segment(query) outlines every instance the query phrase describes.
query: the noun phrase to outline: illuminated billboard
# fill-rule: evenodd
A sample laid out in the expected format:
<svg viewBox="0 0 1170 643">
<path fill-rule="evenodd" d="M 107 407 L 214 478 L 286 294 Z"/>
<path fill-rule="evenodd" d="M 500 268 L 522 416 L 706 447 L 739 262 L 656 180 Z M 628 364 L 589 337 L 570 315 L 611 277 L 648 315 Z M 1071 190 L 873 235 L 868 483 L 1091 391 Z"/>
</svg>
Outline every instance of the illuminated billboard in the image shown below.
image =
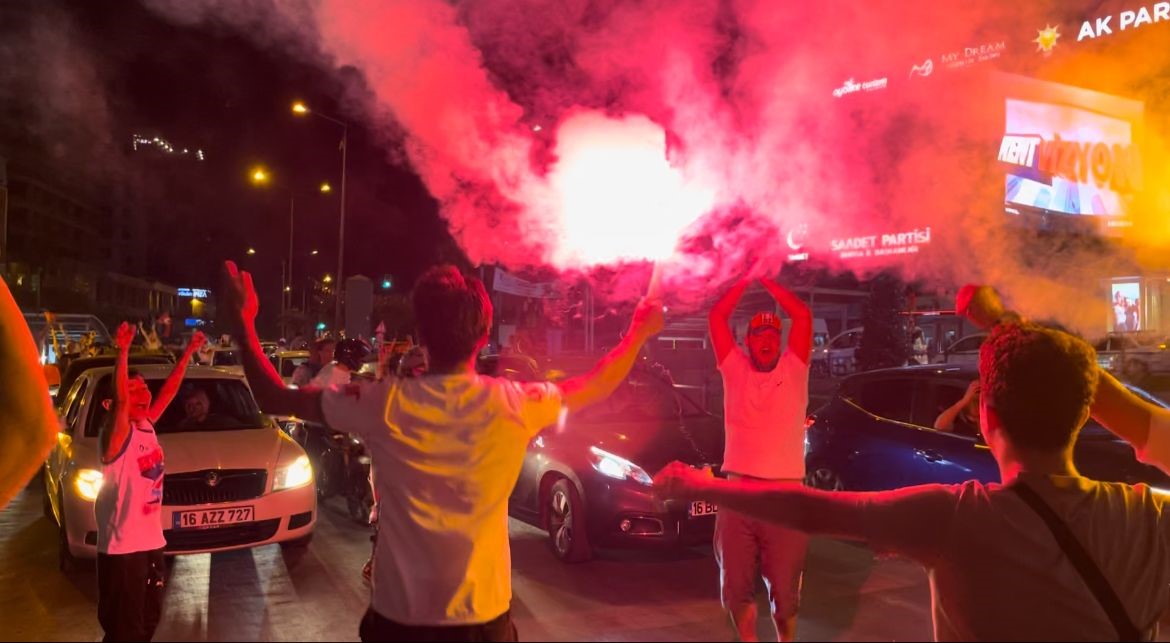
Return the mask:
<svg viewBox="0 0 1170 643">
<path fill-rule="evenodd" d="M 1014 76 L 1000 75 L 1004 93 L 1004 128 L 997 150 L 997 159 L 1005 169 L 1005 208 L 1008 213 L 1026 217 L 1040 215 L 1048 222 L 1055 216 L 1074 221 L 1080 217 L 1090 225 L 1105 229 L 1127 227 L 1132 202 L 1142 183 L 1142 166 L 1139 146 L 1143 107 L 1141 102 L 1059 84 Z"/>
</svg>

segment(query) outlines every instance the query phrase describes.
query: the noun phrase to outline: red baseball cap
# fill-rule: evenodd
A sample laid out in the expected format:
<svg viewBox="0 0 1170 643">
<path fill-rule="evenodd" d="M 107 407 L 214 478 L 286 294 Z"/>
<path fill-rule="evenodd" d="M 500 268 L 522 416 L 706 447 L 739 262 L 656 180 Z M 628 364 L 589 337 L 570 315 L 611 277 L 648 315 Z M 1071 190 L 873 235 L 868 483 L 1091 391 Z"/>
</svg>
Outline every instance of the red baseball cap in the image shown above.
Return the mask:
<svg viewBox="0 0 1170 643">
<path fill-rule="evenodd" d="M 775 313 L 765 311 L 756 314 L 751 320 L 749 326 L 749 333 L 754 334 L 758 332 L 771 329 L 779 332 L 781 329 L 781 321 Z"/>
</svg>

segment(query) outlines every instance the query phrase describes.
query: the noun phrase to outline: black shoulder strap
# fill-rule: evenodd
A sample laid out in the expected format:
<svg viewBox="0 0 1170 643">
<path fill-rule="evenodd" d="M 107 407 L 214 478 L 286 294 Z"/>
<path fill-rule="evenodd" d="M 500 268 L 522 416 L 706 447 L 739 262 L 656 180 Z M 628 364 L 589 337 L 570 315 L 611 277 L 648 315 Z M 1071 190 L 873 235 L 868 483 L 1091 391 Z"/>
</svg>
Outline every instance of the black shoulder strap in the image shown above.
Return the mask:
<svg viewBox="0 0 1170 643">
<path fill-rule="evenodd" d="M 1067 525 L 1037 493 L 1023 482 L 1018 481 L 1009 487 L 1013 491 L 1044 521 L 1061 548 L 1107 615 L 1115 628 L 1121 641 L 1135 641 L 1146 640 L 1133 623 L 1119 597 L 1096 563 L 1076 538 Z"/>
</svg>

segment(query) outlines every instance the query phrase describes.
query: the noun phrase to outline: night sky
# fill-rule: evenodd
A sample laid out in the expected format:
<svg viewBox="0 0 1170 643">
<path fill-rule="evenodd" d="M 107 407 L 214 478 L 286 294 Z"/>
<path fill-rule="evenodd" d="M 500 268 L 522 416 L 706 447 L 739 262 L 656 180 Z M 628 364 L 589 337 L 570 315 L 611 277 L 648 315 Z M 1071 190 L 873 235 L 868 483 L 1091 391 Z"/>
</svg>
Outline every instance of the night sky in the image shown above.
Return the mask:
<svg viewBox="0 0 1170 643">
<path fill-rule="evenodd" d="M 437 213 L 437 205 L 407 166 L 391 159 L 401 155 L 396 143 L 366 130 L 357 114 L 363 97 L 354 93 L 356 73 L 333 75 L 280 49 L 262 48 L 228 29 L 175 26 L 136 2 L 18 0 L 5 2 L 0 11 L 5 41 L 3 62 L 33 66 L 7 74 L 0 96 L 7 122 L 4 128 L 15 152 L 49 153 L 55 165 L 75 166 L 86 176 L 101 167 L 107 180 L 145 186 L 139 192 L 151 196 L 152 254 L 147 275 L 178 286 L 216 287 L 218 262 L 226 258 L 238 259 L 257 273 L 260 287 L 278 288 L 281 262 L 287 255 L 289 192 L 296 196 L 295 280 L 336 272 L 340 170 L 340 128 L 322 119 L 297 117 L 289 111 L 293 99 L 302 99 L 319 111 L 350 122 L 346 238 L 346 274 L 362 273 L 379 280 L 386 273 L 408 287 L 420 270 L 440 260 L 462 260 Z M 133 133 L 164 137 L 176 147 L 201 148 L 208 158 L 202 163 L 148 152 L 128 153 Z M 73 65 L 83 56 L 78 66 L 93 68 L 80 97 L 75 90 L 55 94 L 44 80 L 60 73 L 55 64 Z M 45 65 L 40 51 L 57 36 L 68 42 L 68 57 Z M 274 176 L 271 186 L 261 190 L 248 183 L 248 169 L 261 162 Z M 73 104 L 82 100 L 105 101 L 106 119 L 90 118 L 88 111 Z M 24 121 L 60 121 L 51 126 L 19 131 Z M 327 197 L 317 192 L 320 181 L 330 182 L 335 191 Z M 254 257 L 244 255 L 250 245 L 258 251 Z M 60 154 L 62 147 L 86 152 Z"/>
</svg>

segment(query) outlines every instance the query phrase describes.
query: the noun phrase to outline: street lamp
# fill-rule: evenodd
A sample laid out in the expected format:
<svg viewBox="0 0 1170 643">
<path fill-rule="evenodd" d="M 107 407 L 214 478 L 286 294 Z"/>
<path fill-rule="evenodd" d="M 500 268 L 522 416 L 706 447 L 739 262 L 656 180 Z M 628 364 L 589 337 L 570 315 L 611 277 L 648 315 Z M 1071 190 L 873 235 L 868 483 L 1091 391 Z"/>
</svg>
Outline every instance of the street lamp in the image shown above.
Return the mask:
<svg viewBox="0 0 1170 643">
<path fill-rule="evenodd" d="M 292 105 L 292 112 L 297 115 L 313 114 L 342 128 L 342 136 L 340 145 L 341 153 L 341 183 L 339 217 L 339 231 L 337 280 L 339 284 L 343 283 L 344 273 L 344 242 L 347 172 L 348 126 L 346 122 L 311 109 L 302 101 L 297 100 Z M 334 327 L 339 331 L 343 328 L 341 292 L 339 288 L 336 298 Z"/>
<path fill-rule="evenodd" d="M 289 192 L 289 246 L 287 263 L 282 261 L 283 283 L 283 292 L 281 296 L 281 313 L 285 313 L 293 307 L 292 295 L 294 246 L 295 218 L 295 195 L 290 187 Z M 267 187 L 272 181 L 272 174 L 262 166 L 257 166 L 251 171 L 250 178 L 253 184 L 259 187 Z M 322 182 L 320 192 L 329 194 L 328 183 Z M 249 249 L 249 254 L 255 254 L 254 250 Z"/>
<path fill-rule="evenodd" d="M 315 249 L 313 249 L 310 253 L 310 255 L 315 256 L 319 254 L 319 251 Z"/>
<path fill-rule="evenodd" d="M 332 278 L 331 275 L 327 274 L 323 277 L 322 281 L 327 284 L 332 282 Z"/>
<path fill-rule="evenodd" d="M 331 185 L 327 182 L 323 182 L 319 189 L 321 193 L 327 194 L 332 191 Z"/>
<path fill-rule="evenodd" d="M 254 248 L 250 247 L 246 250 L 246 255 L 252 256 L 256 254 L 256 250 Z"/>
</svg>

